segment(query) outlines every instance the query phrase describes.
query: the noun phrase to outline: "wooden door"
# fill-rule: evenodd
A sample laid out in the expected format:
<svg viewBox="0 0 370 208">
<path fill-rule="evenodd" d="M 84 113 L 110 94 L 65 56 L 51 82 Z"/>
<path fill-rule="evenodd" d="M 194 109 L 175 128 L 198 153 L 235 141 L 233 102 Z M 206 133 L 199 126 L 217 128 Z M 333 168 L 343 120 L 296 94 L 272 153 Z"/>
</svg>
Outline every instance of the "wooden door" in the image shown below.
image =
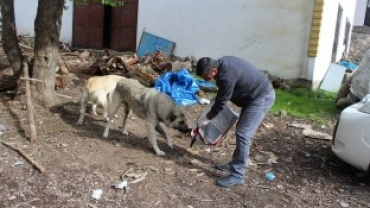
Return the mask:
<svg viewBox="0 0 370 208">
<path fill-rule="evenodd" d="M 124 6 L 120 7 L 116 7 L 111 9 L 111 17 L 109 44 L 109 48 L 116 50 L 126 50 L 135 51 L 136 45 L 137 24 L 138 6 L 138 0 L 124 0 Z"/>
<path fill-rule="evenodd" d="M 104 37 L 103 38 L 104 16 L 104 6 L 92 0 L 87 0 L 83 3 L 74 5 L 73 20 L 73 34 L 72 38 L 73 46 L 77 47 L 90 48 L 94 48 L 99 49 L 103 47 L 103 43 Z"/>
</svg>

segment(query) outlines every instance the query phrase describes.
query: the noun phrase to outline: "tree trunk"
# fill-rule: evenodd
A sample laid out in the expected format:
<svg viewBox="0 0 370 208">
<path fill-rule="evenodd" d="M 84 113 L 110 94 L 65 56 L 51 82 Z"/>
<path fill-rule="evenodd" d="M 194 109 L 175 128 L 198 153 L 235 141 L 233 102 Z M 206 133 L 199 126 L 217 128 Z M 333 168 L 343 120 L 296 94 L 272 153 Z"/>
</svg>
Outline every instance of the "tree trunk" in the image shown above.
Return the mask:
<svg viewBox="0 0 370 208">
<path fill-rule="evenodd" d="M 19 41 L 17 35 L 16 27 L 15 23 L 14 6 L 14 0 L 0 0 L 0 4 L 2 19 L 2 37 L 3 47 L 8 59 L 8 60 L 12 67 L 13 71 L 18 79 L 22 73 L 21 65 L 22 59 L 22 54 L 19 45 Z"/>
<path fill-rule="evenodd" d="M 33 71 L 33 78 L 45 81 L 33 83 L 33 93 L 35 101 L 41 105 L 46 107 L 50 107 L 56 104 L 57 100 L 56 93 L 54 89 L 55 83 L 56 69 L 58 61 L 58 47 L 64 4 L 64 0 L 39 0 L 37 14 L 35 22 L 35 53 Z"/>
</svg>

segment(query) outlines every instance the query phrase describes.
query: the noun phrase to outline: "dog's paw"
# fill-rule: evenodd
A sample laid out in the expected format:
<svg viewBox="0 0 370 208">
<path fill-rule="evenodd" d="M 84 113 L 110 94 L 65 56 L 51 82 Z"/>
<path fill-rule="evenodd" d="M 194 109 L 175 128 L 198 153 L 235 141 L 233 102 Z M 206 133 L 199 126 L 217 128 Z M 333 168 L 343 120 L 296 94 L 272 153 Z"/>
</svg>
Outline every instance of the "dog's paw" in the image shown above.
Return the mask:
<svg viewBox="0 0 370 208">
<path fill-rule="evenodd" d="M 79 119 L 76 123 L 77 126 L 81 126 L 83 123 L 84 122 L 80 120 Z"/>
<path fill-rule="evenodd" d="M 156 152 L 156 155 L 159 156 L 165 156 L 165 152 L 164 152 L 160 150 Z"/>
<path fill-rule="evenodd" d="M 173 144 L 171 143 L 167 143 L 168 146 L 172 149 L 173 149 Z"/>
</svg>

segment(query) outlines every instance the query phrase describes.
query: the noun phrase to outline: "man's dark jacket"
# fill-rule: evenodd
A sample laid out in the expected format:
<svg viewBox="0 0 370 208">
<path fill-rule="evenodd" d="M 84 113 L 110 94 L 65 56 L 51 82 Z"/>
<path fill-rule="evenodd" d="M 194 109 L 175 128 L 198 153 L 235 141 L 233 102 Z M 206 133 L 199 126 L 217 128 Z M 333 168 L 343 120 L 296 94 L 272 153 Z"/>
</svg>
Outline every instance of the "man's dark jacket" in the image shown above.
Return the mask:
<svg viewBox="0 0 370 208">
<path fill-rule="evenodd" d="M 239 107 L 249 106 L 250 102 L 262 95 L 268 94 L 273 88 L 270 82 L 266 76 L 250 63 L 240 58 L 230 56 L 226 56 L 218 59 L 218 73 L 215 78 L 217 87 L 218 87 L 218 92 L 215 99 L 215 102 L 210 111 L 211 114 L 215 115 L 222 110 L 229 100 Z"/>
</svg>

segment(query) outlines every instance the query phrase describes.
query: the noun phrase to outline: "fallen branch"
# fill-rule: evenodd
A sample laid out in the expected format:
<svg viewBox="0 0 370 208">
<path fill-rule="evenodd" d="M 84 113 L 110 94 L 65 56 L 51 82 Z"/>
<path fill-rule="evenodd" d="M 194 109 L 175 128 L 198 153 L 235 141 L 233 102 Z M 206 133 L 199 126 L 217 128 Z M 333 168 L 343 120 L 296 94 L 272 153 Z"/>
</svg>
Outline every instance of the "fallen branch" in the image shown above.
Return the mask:
<svg viewBox="0 0 370 208">
<path fill-rule="evenodd" d="M 56 93 L 56 95 L 64 98 L 73 100 L 74 98 L 70 96 L 60 94 Z"/>
<path fill-rule="evenodd" d="M 130 184 L 138 183 L 139 182 L 145 179 L 147 174 L 149 173 L 146 172 L 142 174 L 138 179 L 131 181 L 127 182 Z"/>
<path fill-rule="evenodd" d="M 133 170 L 133 168 L 129 168 L 121 177 L 121 180 L 123 180 L 123 179 L 127 174 L 128 173 Z"/>
<path fill-rule="evenodd" d="M 22 156 L 32 165 L 37 169 L 40 171 L 38 172 L 44 173 L 46 172 L 45 168 L 44 168 L 35 161 L 22 150 L 8 143 L 1 141 L 0 142 L 0 143 L 6 146 L 15 151 L 16 151 Z"/>
<path fill-rule="evenodd" d="M 30 135 L 30 139 L 31 143 L 32 143 L 36 142 L 37 138 L 37 135 L 35 123 L 33 113 L 32 97 L 31 92 L 30 85 L 29 81 L 26 81 L 26 100 L 27 112 L 29 120 Z M 28 79 L 29 77 L 28 68 L 28 64 L 25 62 L 23 62 L 23 73 L 25 78 Z"/>
<path fill-rule="evenodd" d="M 44 82 L 44 81 L 37 79 L 32 78 L 20 77 L 20 80 L 31 81 L 40 82 Z"/>
<path fill-rule="evenodd" d="M 35 50 L 31 47 L 27 45 L 20 43 L 19 42 L 19 46 L 24 49 L 29 51 L 33 51 Z"/>
<path fill-rule="evenodd" d="M 89 203 L 88 206 L 90 208 L 98 208 L 98 207 L 91 203 Z"/>
</svg>

